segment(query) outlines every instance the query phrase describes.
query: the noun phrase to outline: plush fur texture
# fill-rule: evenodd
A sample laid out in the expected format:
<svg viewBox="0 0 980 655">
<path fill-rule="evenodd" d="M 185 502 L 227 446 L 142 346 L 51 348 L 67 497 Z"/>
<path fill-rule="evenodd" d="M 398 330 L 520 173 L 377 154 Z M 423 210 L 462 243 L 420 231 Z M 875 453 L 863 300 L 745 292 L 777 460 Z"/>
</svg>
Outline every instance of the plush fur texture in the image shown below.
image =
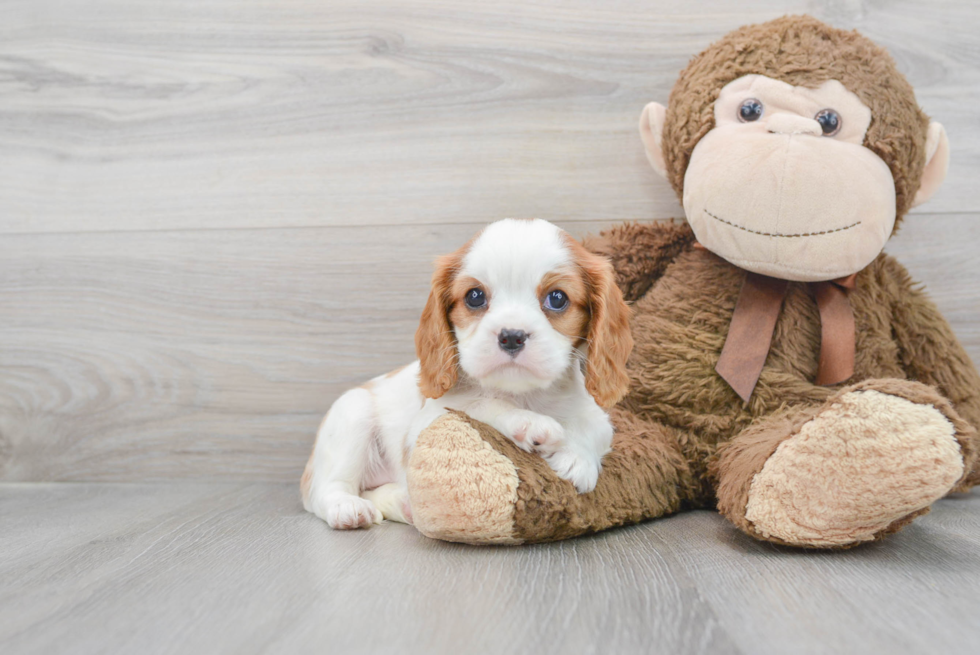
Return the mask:
<svg viewBox="0 0 980 655">
<path fill-rule="evenodd" d="M 919 185 L 926 158 L 926 134 L 929 121 L 916 102 L 913 90 L 887 51 L 857 32 L 836 29 L 808 16 L 789 16 L 769 22 L 742 27 L 728 34 L 692 60 L 682 73 L 670 96 L 663 136 L 663 149 L 669 180 L 679 197 L 683 198 L 684 175 L 694 147 L 714 126 L 714 104 L 724 85 L 746 75 L 759 74 L 797 86 L 813 88 L 828 80 L 837 80 L 869 107 L 874 117 L 889 117 L 885 120 L 873 120 L 865 136 L 865 145 L 886 162 L 895 180 L 897 217 L 896 226 L 911 205 Z"/>
<path fill-rule="evenodd" d="M 752 535 L 785 544 L 830 547 L 844 547 L 881 537 L 897 522 L 925 511 L 964 477 L 964 457 L 972 461 L 976 443 L 970 438 L 971 430 L 935 390 L 919 383 L 901 380 L 871 380 L 844 389 L 821 407 L 798 412 L 782 412 L 757 423 L 721 448 L 712 472 L 719 481 L 719 511 Z"/>
<path fill-rule="evenodd" d="M 774 537 L 795 545 L 839 546 L 869 540 L 896 520 L 927 507 L 944 495 L 963 474 L 963 460 L 953 425 L 934 406 L 912 402 L 894 395 L 871 390 L 844 393 L 830 406 L 802 426 L 797 434 L 783 441 L 752 479 L 744 516 L 763 537 Z M 849 456 L 840 458 L 842 450 Z"/>
<path fill-rule="evenodd" d="M 632 303 L 634 348 L 627 365 L 631 391 L 610 414 L 617 433 L 594 492 L 579 496 L 536 459 L 518 451 L 501 436 L 459 415 L 453 418 L 512 463 L 517 475 L 516 501 L 502 500 L 507 507 L 483 506 L 484 512 L 509 512 L 508 533 L 494 537 L 519 543 L 559 539 L 696 507 L 715 507 L 739 529 L 756 538 L 801 547 L 844 548 L 878 539 L 905 526 L 939 497 L 980 484 L 980 376 L 945 320 L 900 264 L 883 253 L 858 273 L 848 297 L 855 321 L 856 353 L 852 378 L 832 387 L 816 385 L 822 325 L 811 285 L 789 281 L 764 367 L 749 401 L 744 403 L 715 370 L 747 272 L 699 246 L 686 223 L 626 224 L 585 242 L 586 247 L 611 259 L 623 296 Z M 919 190 L 930 127 L 909 86 L 885 51 L 856 33 L 834 29 L 808 17 L 790 17 L 734 31 L 693 59 L 672 91 L 662 134 L 664 170 L 680 196 L 693 149 L 714 125 L 713 106 L 723 86 L 748 74 L 758 74 L 809 89 L 837 79 L 872 111 L 863 144 L 884 161 L 894 178 L 898 218 L 905 214 Z M 425 467 L 440 474 L 445 485 L 486 473 L 458 463 L 445 448 Z M 446 539 L 481 543 L 464 521 L 445 515 L 422 530 Z M 447 426 L 431 427 L 424 439 L 437 444 Z"/>
<path fill-rule="evenodd" d="M 536 457 L 520 452 L 498 434 L 483 429 L 483 440 L 514 463 L 519 478 L 511 539 L 519 543 L 560 539 L 697 507 L 716 507 L 735 525 L 752 536 L 782 544 L 840 548 L 879 538 L 896 530 L 924 511 L 935 496 L 968 489 L 980 481 L 977 426 L 980 422 L 980 377 L 944 319 L 896 260 L 883 254 L 859 275 L 851 300 L 857 325 L 856 371 L 850 386 L 824 387 L 814 385 L 821 328 L 816 305 L 807 284 L 791 282 L 767 363 L 751 401 L 745 405 L 714 371 L 745 272 L 694 245 L 693 235 L 685 223 L 625 224 L 585 242 L 588 247 L 611 258 L 625 296 L 634 301 L 633 335 L 636 344 L 628 365 L 632 392 L 610 414 L 616 429 L 612 452 L 605 459 L 596 491 L 578 496 Z M 746 515 L 754 480 L 781 444 L 820 416 L 827 438 L 840 429 L 833 417 L 842 395 L 872 389 L 946 418 L 959 448 L 958 476 L 944 488 L 934 480 L 949 475 L 949 449 L 910 448 L 903 485 L 914 487 L 912 508 L 903 516 L 865 522 L 853 519 L 853 504 L 829 516 L 852 531 L 853 539 L 793 538 L 758 529 Z M 427 465 L 447 481 L 483 474 L 456 463 L 448 450 Z M 422 531 L 443 539 L 477 542 L 465 524 L 448 518 Z M 896 480 L 870 478 L 865 482 L 865 492 L 892 497 Z M 433 426 L 422 437 L 438 443 L 443 432 Z M 849 456 L 843 448 L 829 451 L 842 462 Z"/>
<path fill-rule="evenodd" d="M 477 544 L 517 544 L 560 540 L 678 511 L 696 484 L 677 445 L 679 436 L 670 429 L 613 409 L 615 423 L 630 428 L 628 435 L 645 434 L 644 439 L 616 438 L 594 492 L 579 495 L 568 482 L 556 478 L 541 458 L 522 450 L 491 427 L 456 411 L 444 416 L 421 434 L 412 455 L 408 481 L 416 528 L 431 538 Z"/>
<path fill-rule="evenodd" d="M 515 517 L 520 481 L 513 459 L 501 452 L 495 438 L 508 445 L 511 456 L 524 452 L 487 425 L 460 419 L 465 415 L 454 411 L 436 420 L 431 428 L 422 433 L 411 454 L 408 487 L 417 529 L 434 538 L 492 544 L 516 544 L 522 541 L 516 533 Z"/>
</svg>

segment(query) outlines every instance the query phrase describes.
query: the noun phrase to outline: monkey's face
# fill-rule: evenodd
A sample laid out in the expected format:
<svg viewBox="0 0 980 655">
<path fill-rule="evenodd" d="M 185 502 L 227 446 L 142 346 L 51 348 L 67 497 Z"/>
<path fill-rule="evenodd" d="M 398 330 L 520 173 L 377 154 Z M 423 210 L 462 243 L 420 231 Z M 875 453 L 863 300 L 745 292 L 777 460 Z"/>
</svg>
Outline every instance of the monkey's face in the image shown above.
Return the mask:
<svg viewBox="0 0 980 655">
<path fill-rule="evenodd" d="M 886 52 L 855 32 L 838 30 L 807 16 L 790 16 L 738 29 L 704 50 L 688 64 L 671 93 L 669 109 L 656 102 L 646 105 L 639 129 L 651 164 L 679 193 L 689 221 L 702 245 L 741 267 L 770 276 L 803 281 L 827 280 L 857 272 L 873 261 L 908 209 L 928 200 L 943 183 L 949 160 L 949 144 L 943 127 L 923 114 L 909 85 Z"/>
<path fill-rule="evenodd" d="M 896 214 L 895 182 L 886 163 L 862 143 L 871 121 L 871 111 L 839 82 L 831 80 L 814 89 L 793 86 L 761 75 L 746 75 L 723 87 L 714 106 L 715 127 L 699 141 L 692 154 L 684 179 L 683 202 L 687 218 L 702 245 L 743 269 L 785 279 L 808 281 L 835 279 L 861 270 L 879 254 L 893 230 Z"/>
</svg>

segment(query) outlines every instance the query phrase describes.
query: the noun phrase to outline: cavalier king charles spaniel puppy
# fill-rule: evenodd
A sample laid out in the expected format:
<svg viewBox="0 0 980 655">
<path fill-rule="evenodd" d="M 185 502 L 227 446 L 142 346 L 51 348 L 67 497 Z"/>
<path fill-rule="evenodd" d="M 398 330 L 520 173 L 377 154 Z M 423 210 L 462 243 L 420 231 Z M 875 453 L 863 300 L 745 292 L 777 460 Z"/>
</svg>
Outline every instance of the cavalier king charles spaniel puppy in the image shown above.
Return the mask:
<svg viewBox="0 0 980 655">
<path fill-rule="evenodd" d="M 632 347 L 628 310 L 608 260 L 589 252 L 564 231 L 545 221 L 506 219 L 491 224 L 455 253 L 439 258 L 415 338 L 418 361 L 347 392 L 332 405 L 321 426 L 301 484 L 304 507 L 338 530 L 366 527 L 385 518 L 411 523 L 406 482 L 407 457 L 420 432 L 449 409 L 458 410 L 497 429 L 521 448 L 541 455 L 558 476 L 570 481 L 581 494 L 595 489 L 603 457 L 610 449 L 614 429 L 604 408 L 614 405 L 628 391 L 626 361 Z"/>
</svg>

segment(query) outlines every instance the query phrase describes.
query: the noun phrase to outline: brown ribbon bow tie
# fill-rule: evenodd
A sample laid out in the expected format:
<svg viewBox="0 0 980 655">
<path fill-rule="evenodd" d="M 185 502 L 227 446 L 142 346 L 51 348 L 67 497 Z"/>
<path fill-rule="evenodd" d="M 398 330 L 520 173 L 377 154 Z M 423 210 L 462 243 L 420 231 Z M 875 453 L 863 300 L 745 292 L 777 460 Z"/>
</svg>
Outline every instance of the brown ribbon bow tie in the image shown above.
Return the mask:
<svg viewBox="0 0 980 655">
<path fill-rule="evenodd" d="M 740 291 L 728 333 L 716 370 L 746 403 L 750 399 L 767 357 L 776 323 L 788 286 L 788 281 L 749 272 Z M 815 383 L 819 385 L 832 385 L 845 381 L 853 375 L 855 356 L 855 322 L 847 293 L 855 287 L 856 274 L 847 277 L 825 282 L 810 283 L 815 295 L 821 322 L 821 342 L 818 373 Z"/>
</svg>

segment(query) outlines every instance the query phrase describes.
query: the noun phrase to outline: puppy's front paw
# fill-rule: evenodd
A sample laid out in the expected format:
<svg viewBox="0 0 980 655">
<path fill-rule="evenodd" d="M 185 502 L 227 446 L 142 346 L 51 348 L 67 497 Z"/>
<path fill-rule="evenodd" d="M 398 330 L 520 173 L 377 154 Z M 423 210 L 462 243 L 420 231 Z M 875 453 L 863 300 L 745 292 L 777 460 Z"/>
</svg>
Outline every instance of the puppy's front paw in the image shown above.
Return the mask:
<svg viewBox="0 0 980 655">
<path fill-rule="evenodd" d="M 326 499 L 321 517 L 333 529 L 353 529 L 368 527 L 374 523 L 381 523 L 383 518 L 381 513 L 370 500 L 353 495 L 337 493 L 332 495 Z"/>
<path fill-rule="evenodd" d="M 509 418 L 512 427 L 508 434 L 518 446 L 527 451 L 546 455 L 556 452 L 564 442 L 564 428 L 554 419 L 548 416 L 527 410 L 517 410 Z"/>
<path fill-rule="evenodd" d="M 601 467 L 600 463 L 596 460 L 576 454 L 566 450 L 561 450 L 545 458 L 547 462 L 557 475 L 571 482 L 579 493 L 587 493 L 592 491 L 596 486 Z"/>
</svg>

